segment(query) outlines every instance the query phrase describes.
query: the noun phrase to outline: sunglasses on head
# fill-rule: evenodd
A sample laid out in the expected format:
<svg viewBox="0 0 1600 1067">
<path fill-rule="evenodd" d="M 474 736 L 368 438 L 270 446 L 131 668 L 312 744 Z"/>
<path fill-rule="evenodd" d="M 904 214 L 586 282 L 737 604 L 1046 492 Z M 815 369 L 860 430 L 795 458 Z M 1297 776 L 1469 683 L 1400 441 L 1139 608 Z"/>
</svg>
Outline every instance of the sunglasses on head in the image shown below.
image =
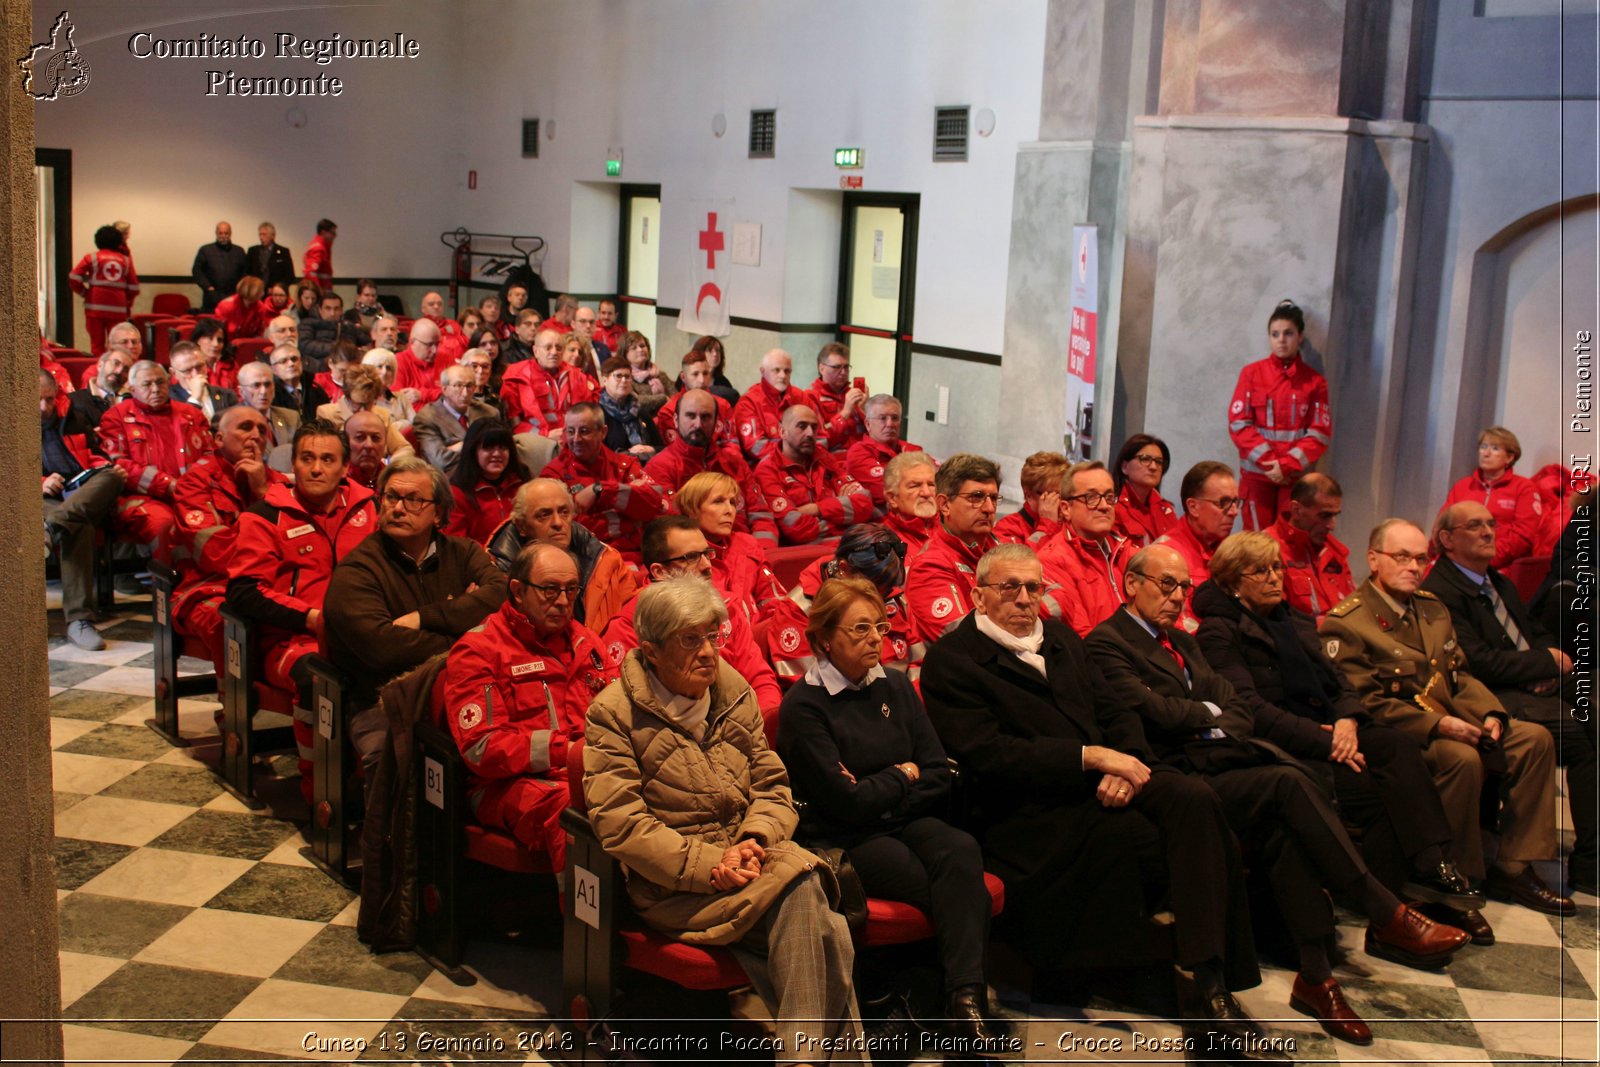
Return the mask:
<svg viewBox="0 0 1600 1067">
<path fill-rule="evenodd" d="M 907 545 L 899 539 L 885 539 L 873 543 L 856 550 L 851 555 L 864 555 L 870 550 L 877 560 L 885 560 L 892 553 L 904 559 L 907 552 Z"/>
</svg>

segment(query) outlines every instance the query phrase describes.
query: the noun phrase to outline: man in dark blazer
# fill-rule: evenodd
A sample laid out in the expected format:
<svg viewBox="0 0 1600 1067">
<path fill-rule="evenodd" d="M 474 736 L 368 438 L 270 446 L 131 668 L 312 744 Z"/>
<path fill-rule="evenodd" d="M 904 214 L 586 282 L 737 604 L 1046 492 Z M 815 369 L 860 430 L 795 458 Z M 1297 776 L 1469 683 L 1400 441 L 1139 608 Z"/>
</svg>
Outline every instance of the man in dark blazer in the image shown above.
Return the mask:
<svg viewBox="0 0 1600 1067">
<path fill-rule="evenodd" d="M 277 243 L 275 226 L 270 222 L 262 222 L 258 228 L 259 244 L 250 247 L 246 254 L 247 261 L 246 274 L 261 278 L 266 288 L 276 284 L 282 284 L 287 291 L 294 284 L 296 277 L 292 255 L 285 247 Z"/>
<path fill-rule="evenodd" d="M 192 342 L 181 341 L 173 345 L 170 355 L 171 400 L 193 404 L 202 409 L 216 430 L 223 412 L 241 402 L 235 391 L 210 384 L 207 377 L 208 365 L 198 346 Z"/>
<path fill-rule="evenodd" d="M 1580 722 L 1573 715 L 1573 701 L 1580 681 L 1571 659 L 1551 634 L 1531 616 L 1512 582 L 1489 565 L 1496 548 L 1495 519 L 1483 504 L 1467 500 L 1445 509 L 1438 518 L 1434 536 L 1443 555 L 1421 585 L 1447 607 L 1460 645 L 1475 677 L 1484 684 L 1512 717 L 1541 724 L 1555 736 L 1557 761 L 1567 766 L 1567 790 L 1576 842 L 1569 860 L 1569 879 L 1573 887 L 1595 896 L 1600 856 L 1596 836 L 1597 779 L 1596 726 L 1593 715 Z"/>
<path fill-rule="evenodd" d="M 1435 924 L 1401 902 L 1368 871 L 1333 807 L 1306 771 L 1274 743 L 1253 736 L 1251 713 L 1228 682 L 1209 668 L 1194 637 L 1174 627 L 1189 596 L 1190 569 L 1182 554 L 1156 543 L 1130 558 L 1124 581 L 1126 605 L 1090 632 L 1086 645 L 1122 705 L 1137 711 L 1157 757 L 1205 780 L 1218 794 L 1232 826 L 1243 838 L 1257 843 L 1286 926 L 1299 951 L 1301 964 L 1290 1005 L 1319 1019 L 1330 1033 L 1356 1043 L 1370 1043 L 1370 1031 L 1349 1009 L 1333 976 L 1325 945 L 1335 926 L 1324 888 L 1340 893 L 1368 917 L 1367 952 L 1418 968 L 1439 966 L 1469 938 L 1457 928 Z"/>
<path fill-rule="evenodd" d="M 498 410 L 483 402 L 473 399 L 475 376 L 470 368 L 454 365 L 445 369 L 440 375 L 441 397 L 417 411 L 413 423 L 419 449 L 428 462 L 448 474 L 454 471 L 459 461 L 462 446 L 469 425 L 481 419 L 498 416 Z"/>
<path fill-rule="evenodd" d="M 962 764 L 975 796 L 975 827 L 989 867 L 1007 883 L 1007 918 L 1037 969 L 1138 964 L 1145 916 L 1156 909 L 1160 883 L 1166 882 L 1176 923 L 1177 963 L 1195 974 L 1199 1014 L 1211 1020 L 1210 1029 L 1240 1042 L 1254 1042 L 1262 1032 L 1228 992 L 1260 983 L 1238 851 L 1216 795 L 1202 782 L 1176 772 L 1153 758 L 1137 717 L 1124 710 L 1069 627 L 1038 618 L 1043 569 L 1030 547 L 1002 544 L 979 559 L 976 570 L 975 609 L 929 650 L 921 677 L 922 695 L 946 750 Z"/>
<path fill-rule="evenodd" d="M 302 422 L 315 418 L 317 409 L 331 401 L 329 395 L 316 381 L 315 372 L 302 368 L 302 359 L 297 346 L 291 343 L 275 346 L 268 357 L 275 380 L 273 406 L 291 409 L 299 413 Z"/>
</svg>

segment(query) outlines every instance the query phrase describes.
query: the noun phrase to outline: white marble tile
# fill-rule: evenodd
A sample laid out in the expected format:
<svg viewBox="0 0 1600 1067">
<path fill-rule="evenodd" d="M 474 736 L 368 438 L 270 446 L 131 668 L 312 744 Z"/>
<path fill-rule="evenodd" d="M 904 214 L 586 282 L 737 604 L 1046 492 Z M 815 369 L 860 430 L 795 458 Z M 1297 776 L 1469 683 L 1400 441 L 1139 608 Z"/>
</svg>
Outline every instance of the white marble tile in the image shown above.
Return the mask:
<svg viewBox="0 0 1600 1067">
<path fill-rule="evenodd" d="M 52 685 L 48 687 L 48 696 L 52 697 L 61 693 L 67 691 L 66 687 L 60 687 Z"/>
<path fill-rule="evenodd" d="M 62 1008 L 66 1008 L 123 965 L 124 961 L 116 958 L 65 951 L 61 951 L 58 956 L 60 961 Z"/>
<path fill-rule="evenodd" d="M 149 668 L 116 666 L 78 684 L 74 688 L 81 690 L 151 697 L 151 704 L 153 708 L 154 674 Z M 150 714 L 149 709 L 144 709 L 144 718 Z"/>
<path fill-rule="evenodd" d="M 121 1065 L 131 1062 L 170 1063 L 179 1059 L 195 1043 L 185 1040 L 156 1037 L 118 1030 L 68 1023 L 63 1026 L 65 1061 L 77 1067 L 91 1067 L 95 1065 Z"/>
<path fill-rule="evenodd" d="M 1497 943 L 1519 943 L 1560 947 L 1563 942 L 1545 914 L 1521 906 L 1494 901 L 1489 901 L 1483 911 L 1484 916 L 1494 929 Z"/>
<path fill-rule="evenodd" d="M 372 1041 L 404 1004 L 407 997 L 270 979 L 267 979 L 204 1036 L 204 1043 L 305 1058 L 313 1055 L 332 1060 L 356 1059 L 352 1053 L 308 1052 L 303 1043 L 309 1033 L 333 1041 Z"/>
<path fill-rule="evenodd" d="M 1600 953 L 1593 949 L 1574 950 L 1568 949 L 1567 955 L 1579 972 L 1587 982 L 1592 990 L 1600 989 Z"/>
<path fill-rule="evenodd" d="M 89 651 L 70 644 L 65 644 L 49 650 L 48 658 L 57 662 L 119 667 L 152 651 L 154 645 L 144 642 L 113 640 L 106 641 L 107 647 L 99 651 Z M 145 678 L 153 684 L 153 672 L 142 668 Z"/>
<path fill-rule="evenodd" d="M 175 747 L 156 759 L 152 763 L 190 767 L 195 766 L 216 767 L 219 763 L 219 754 L 220 742 L 214 734 L 209 738 L 201 738 L 189 737 L 190 744 L 183 747 Z"/>
<path fill-rule="evenodd" d="M 286 840 L 263 858 L 263 862 L 299 867 L 315 867 L 313 863 L 301 854 L 301 849 L 306 847 L 307 843 L 302 834 L 298 833 Z"/>
<path fill-rule="evenodd" d="M 52 749 L 58 748 L 97 728 L 102 724 L 95 720 L 54 717 L 50 718 L 50 736 Z"/>
<path fill-rule="evenodd" d="M 135 846 L 145 845 L 193 814 L 195 808 L 126 798 L 91 796 L 57 816 L 55 830 L 57 836 Z"/>
<path fill-rule="evenodd" d="M 360 907 L 360 900 L 359 896 L 350 901 L 341 912 L 329 921 L 329 925 L 355 927 L 358 922 Z"/>
<path fill-rule="evenodd" d="M 52 753 L 53 787 L 59 791 L 87 794 L 94 794 L 144 766 L 141 761 L 118 758 L 56 751 Z M 99 723 L 90 721 L 89 726 L 98 727 Z"/>
<path fill-rule="evenodd" d="M 201 906 L 255 865 L 254 861 L 181 852 L 146 847 L 129 854 L 80 888 L 96 894 L 195 907 Z"/>
<path fill-rule="evenodd" d="M 202 806 L 206 810 L 271 817 L 275 814 L 270 807 L 253 808 L 247 805 L 229 793 L 222 792 Z M 294 841 L 300 844 L 300 839 L 296 837 Z"/>
<path fill-rule="evenodd" d="M 1379 1038 L 1370 1046 L 1362 1048 L 1341 1044 L 1337 1046 L 1341 1062 L 1372 1067 L 1389 1064 L 1430 1065 L 1489 1062 L 1490 1056 L 1484 1049 L 1465 1046 L 1396 1040 Z"/>
<path fill-rule="evenodd" d="M 323 928 L 322 923 L 248 913 L 200 908 L 190 914 L 138 953 L 133 959 L 142 962 L 265 978 L 274 973 Z"/>
</svg>

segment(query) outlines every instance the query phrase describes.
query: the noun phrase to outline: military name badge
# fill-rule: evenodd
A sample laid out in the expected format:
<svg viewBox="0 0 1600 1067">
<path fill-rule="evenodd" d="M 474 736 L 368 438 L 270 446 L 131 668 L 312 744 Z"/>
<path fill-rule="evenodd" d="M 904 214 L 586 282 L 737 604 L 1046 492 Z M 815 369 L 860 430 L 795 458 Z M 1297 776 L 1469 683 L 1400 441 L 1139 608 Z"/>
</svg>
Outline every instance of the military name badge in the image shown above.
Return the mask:
<svg viewBox="0 0 1600 1067">
<path fill-rule="evenodd" d="M 526 663 L 514 665 L 510 668 L 510 672 L 513 677 L 517 677 L 533 673 L 542 672 L 545 668 L 544 660 L 537 660 Z"/>
<path fill-rule="evenodd" d="M 954 608 L 953 602 L 948 598 L 941 597 L 935 600 L 931 607 L 931 613 L 936 618 L 942 619 L 950 615 Z"/>
<path fill-rule="evenodd" d="M 461 708 L 458 713 L 458 725 L 461 730 L 466 731 L 473 729 L 483 721 L 483 709 L 478 703 L 468 703 Z"/>
<path fill-rule="evenodd" d="M 1327 642 L 1326 647 L 1326 655 L 1331 659 L 1336 658 L 1340 647 L 1340 642 L 1336 639 L 1332 639 Z"/>
</svg>

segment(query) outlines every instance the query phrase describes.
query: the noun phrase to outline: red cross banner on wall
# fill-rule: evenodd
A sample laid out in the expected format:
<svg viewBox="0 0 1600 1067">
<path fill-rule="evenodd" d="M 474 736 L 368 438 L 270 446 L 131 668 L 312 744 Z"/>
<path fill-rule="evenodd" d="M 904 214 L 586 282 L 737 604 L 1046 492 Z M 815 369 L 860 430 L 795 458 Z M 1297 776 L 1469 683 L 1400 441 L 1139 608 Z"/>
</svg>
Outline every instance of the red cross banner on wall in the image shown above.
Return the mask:
<svg viewBox="0 0 1600 1067">
<path fill-rule="evenodd" d="M 729 290 L 732 271 L 731 251 L 734 201 L 699 201 L 691 204 L 692 238 L 689 245 L 690 264 L 677 326 L 683 332 L 722 337 L 731 333 Z"/>
</svg>

